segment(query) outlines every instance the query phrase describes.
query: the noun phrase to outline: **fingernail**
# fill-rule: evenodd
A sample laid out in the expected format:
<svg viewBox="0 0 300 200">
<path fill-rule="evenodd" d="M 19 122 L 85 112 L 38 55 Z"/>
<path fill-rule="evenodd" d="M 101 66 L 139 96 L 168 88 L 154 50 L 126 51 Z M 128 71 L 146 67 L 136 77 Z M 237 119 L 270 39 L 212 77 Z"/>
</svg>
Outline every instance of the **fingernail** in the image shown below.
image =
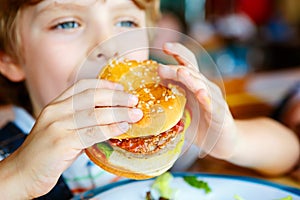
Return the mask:
<svg viewBox="0 0 300 200">
<path fill-rule="evenodd" d="M 124 87 L 120 84 L 116 84 L 115 89 L 120 90 L 124 90 Z"/>
<path fill-rule="evenodd" d="M 134 122 L 138 121 L 143 117 L 143 113 L 142 110 L 138 109 L 131 109 L 130 112 L 131 115 L 130 116 L 132 121 Z"/>
<path fill-rule="evenodd" d="M 121 124 L 120 122 L 118 126 L 121 131 L 122 132 L 126 132 L 129 128 L 129 124 L 126 122 L 122 122 Z"/>
<path fill-rule="evenodd" d="M 137 104 L 138 103 L 138 99 L 137 96 L 133 95 L 130 94 L 129 97 L 129 105 L 133 105 L 133 106 Z"/>
</svg>

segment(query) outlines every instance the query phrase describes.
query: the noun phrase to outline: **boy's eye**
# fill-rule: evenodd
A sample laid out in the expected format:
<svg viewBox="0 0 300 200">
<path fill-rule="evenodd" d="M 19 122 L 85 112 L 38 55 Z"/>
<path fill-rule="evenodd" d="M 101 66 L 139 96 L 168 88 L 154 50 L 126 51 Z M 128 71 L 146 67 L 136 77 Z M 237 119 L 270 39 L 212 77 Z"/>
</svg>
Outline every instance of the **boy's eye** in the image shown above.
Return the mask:
<svg viewBox="0 0 300 200">
<path fill-rule="evenodd" d="M 124 21 L 121 21 L 116 23 L 115 25 L 118 27 L 122 27 L 131 28 L 138 27 L 138 24 L 132 21 L 128 20 Z"/>
<path fill-rule="evenodd" d="M 74 21 L 67 21 L 69 22 L 64 22 L 60 23 L 55 26 L 56 29 L 74 29 L 79 27 L 80 26 L 79 23 L 78 23 Z"/>
</svg>

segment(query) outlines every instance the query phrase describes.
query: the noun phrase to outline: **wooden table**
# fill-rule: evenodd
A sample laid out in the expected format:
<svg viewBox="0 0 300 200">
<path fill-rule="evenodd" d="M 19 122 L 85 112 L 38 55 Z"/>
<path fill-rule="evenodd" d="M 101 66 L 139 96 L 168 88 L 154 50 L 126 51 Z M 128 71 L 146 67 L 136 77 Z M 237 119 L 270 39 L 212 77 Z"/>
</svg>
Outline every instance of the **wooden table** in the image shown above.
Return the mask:
<svg viewBox="0 0 300 200">
<path fill-rule="evenodd" d="M 268 116 L 272 114 L 273 110 L 295 84 L 300 81 L 300 66 L 295 68 L 276 71 L 260 72 L 252 73 L 242 77 L 224 78 L 223 83 L 217 83 L 223 90 L 226 95 L 226 100 L 230 107 L 232 113 L 235 118 L 248 118 L 260 116 Z"/>
</svg>

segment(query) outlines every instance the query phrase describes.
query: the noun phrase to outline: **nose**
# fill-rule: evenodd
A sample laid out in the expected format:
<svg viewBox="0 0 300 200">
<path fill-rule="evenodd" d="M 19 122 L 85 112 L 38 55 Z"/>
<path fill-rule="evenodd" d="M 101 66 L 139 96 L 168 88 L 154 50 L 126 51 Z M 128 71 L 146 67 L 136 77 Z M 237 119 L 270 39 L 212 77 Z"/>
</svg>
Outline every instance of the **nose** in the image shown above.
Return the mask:
<svg viewBox="0 0 300 200">
<path fill-rule="evenodd" d="M 114 44 L 114 42 L 110 42 L 110 39 L 108 39 L 103 42 L 99 43 L 92 51 L 90 55 L 85 63 L 85 67 L 89 72 L 95 76 L 97 74 L 103 69 L 103 67 L 107 65 L 111 60 L 116 59 L 117 59 L 118 55 L 119 55 L 117 49 L 117 45 Z"/>
<path fill-rule="evenodd" d="M 92 51 L 89 57 L 89 60 L 92 60 L 100 63 L 105 62 L 105 63 L 112 59 L 116 58 L 119 54 L 118 52 L 117 45 L 115 42 L 108 39 L 103 42 L 99 43 Z"/>
<path fill-rule="evenodd" d="M 113 30 L 109 24 L 103 20 L 99 20 L 94 24 L 92 28 L 88 30 L 89 34 L 89 39 L 88 40 L 90 44 L 90 48 L 87 53 L 86 58 L 81 69 L 81 78 L 94 78 L 109 61 L 115 58 L 119 55 L 117 48 L 117 43 L 113 40 L 112 36 L 113 34 Z"/>
<path fill-rule="evenodd" d="M 92 38 L 94 38 L 93 41 L 94 46 L 90 53 L 89 58 L 93 60 L 101 60 L 105 59 L 105 61 L 107 61 L 118 54 L 117 51 L 117 46 L 116 42 L 115 42 L 112 37 L 113 35 L 113 31 L 110 25 L 105 22 L 99 24 L 99 27 L 94 27 L 92 31 L 93 31 L 93 35 Z"/>
<path fill-rule="evenodd" d="M 99 73 L 104 66 L 109 62 L 109 60 L 117 56 L 118 56 L 116 45 L 114 45 L 112 41 L 111 43 L 109 37 L 111 36 L 111 32 L 107 26 L 106 30 L 101 31 L 100 27 L 106 27 L 103 25 L 99 25 L 99 29 L 96 25 L 92 27 L 94 28 L 88 30 L 87 38 L 88 38 L 86 41 L 90 47 L 87 49 L 86 56 L 81 65 L 78 72 L 77 77 L 79 79 L 83 79 L 96 78 Z"/>
<path fill-rule="evenodd" d="M 83 48 L 87 47 L 87 49 L 82 49 L 85 53 L 85 59 L 80 68 L 80 74 L 81 78 L 94 78 L 99 72 L 108 62 L 111 59 L 119 55 L 117 48 L 117 44 L 110 39 L 114 35 L 115 27 L 110 19 L 112 14 L 108 12 L 106 1 L 100 1 L 92 0 L 95 1 L 92 7 L 91 5 L 88 21 L 84 30 L 85 44 Z"/>
<path fill-rule="evenodd" d="M 148 56 L 148 47 L 149 47 L 147 31 L 146 29 L 136 29 L 122 32 L 117 34 L 109 34 L 109 36 L 95 47 L 92 52 L 92 59 L 104 61 L 106 62 L 112 59 L 116 59 L 116 60 L 120 58 L 124 59 L 126 58 L 130 59 L 134 54 L 133 59 L 139 59 L 134 57 L 141 54 Z"/>
</svg>

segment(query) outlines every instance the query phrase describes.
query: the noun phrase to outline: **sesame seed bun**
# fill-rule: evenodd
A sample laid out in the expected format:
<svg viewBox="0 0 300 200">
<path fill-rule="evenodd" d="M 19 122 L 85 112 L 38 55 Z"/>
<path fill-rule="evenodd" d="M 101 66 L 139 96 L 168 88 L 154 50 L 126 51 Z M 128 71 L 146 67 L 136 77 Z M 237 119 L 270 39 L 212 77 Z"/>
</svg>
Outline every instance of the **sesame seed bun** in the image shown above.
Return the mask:
<svg viewBox="0 0 300 200">
<path fill-rule="evenodd" d="M 157 72 L 158 63 L 152 60 L 146 60 L 140 62 L 131 60 L 129 61 L 120 62 L 114 61 L 106 66 L 99 75 L 99 78 L 119 83 L 123 85 L 125 91 L 135 95 L 139 98 L 139 102 L 137 106 L 139 108 L 143 111 L 144 116 L 140 121 L 132 125 L 130 129 L 125 133 L 117 137 L 119 139 L 139 137 L 144 136 L 157 135 L 171 128 L 177 124 L 183 114 L 186 102 L 185 93 L 182 89 L 177 86 L 169 84 L 168 86 L 163 86 Z"/>
<path fill-rule="evenodd" d="M 107 141 L 96 144 L 86 149 L 85 151 L 89 158 L 96 164 L 105 170 L 116 175 L 133 179 L 148 179 L 159 175 L 170 169 L 180 155 L 182 150 L 185 136 L 185 131 L 190 123 L 190 117 L 189 112 L 185 109 L 186 99 L 184 91 L 177 86 L 169 84 L 164 86 L 157 73 L 158 63 L 152 60 L 140 61 L 128 61 L 120 62 L 114 61 L 105 67 L 100 74 L 98 78 L 107 80 L 119 83 L 123 85 L 126 92 L 136 95 L 139 100 L 137 107 L 143 111 L 143 118 L 138 122 L 133 124 L 127 132 L 115 138 L 112 138 Z"/>
</svg>

